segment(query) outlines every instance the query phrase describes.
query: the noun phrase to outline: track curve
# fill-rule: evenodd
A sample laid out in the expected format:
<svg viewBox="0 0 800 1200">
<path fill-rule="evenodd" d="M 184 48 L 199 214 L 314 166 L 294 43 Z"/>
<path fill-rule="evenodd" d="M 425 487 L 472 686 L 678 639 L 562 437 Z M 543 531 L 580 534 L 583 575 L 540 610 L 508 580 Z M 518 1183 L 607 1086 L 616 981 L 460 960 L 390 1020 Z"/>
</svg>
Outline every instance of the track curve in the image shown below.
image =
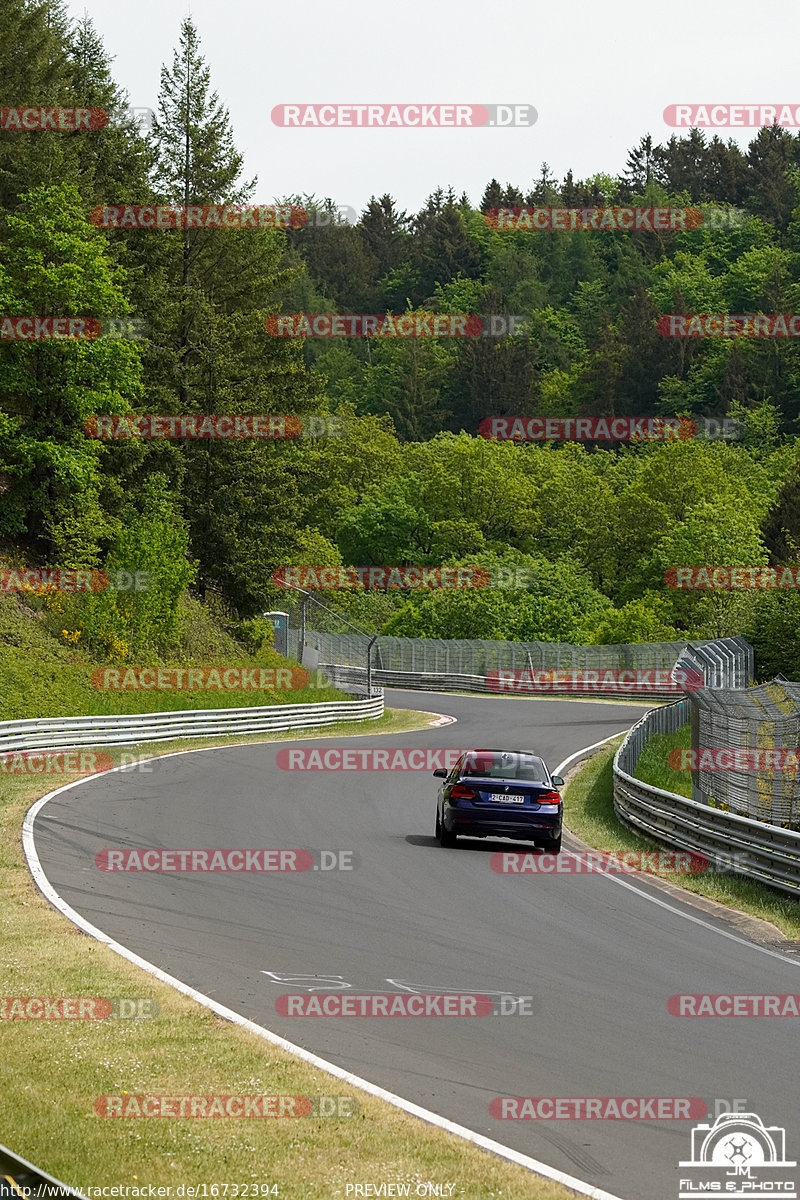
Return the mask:
<svg viewBox="0 0 800 1200">
<path fill-rule="evenodd" d="M 678 992 L 798 992 L 800 961 L 769 952 L 737 935 L 723 918 L 705 916 L 644 883 L 598 875 L 498 875 L 488 867 L 491 854 L 511 843 L 471 841 L 445 852 L 432 839 L 436 783 L 426 772 L 286 772 L 275 765 L 280 744 L 266 743 L 179 754 L 152 763 L 152 772 L 113 772 L 52 797 L 34 819 L 33 838 L 44 875 L 55 890 L 81 916 L 145 959 L 248 1019 L 415 1103 L 626 1200 L 676 1200 L 680 1159 L 688 1158 L 690 1121 L 497 1121 L 488 1112 L 494 1096 L 697 1096 L 709 1101 L 740 1097 L 769 1124 L 797 1124 L 796 1035 L 790 1019 L 680 1020 L 667 1014 L 667 997 Z M 540 752 L 552 770 L 572 753 L 628 727 L 649 707 L 586 702 L 387 691 L 387 705 L 452 713 L 458 723 L 414 733 L 315 739 L 313 747 L 506 745 Z M 289 1018 L 275 1013 L 278 994 L 323 985 L 337 976 L 355 993 L 414 988 L 533 995 L 537 1015 L 476 1019 Z M 95 854 L 108 847 L 248 847 L 350 848 L 359 857 L 357 870 L 297 874 L 108 874 L 95 868 Z M 279 982 L 298 975 L 324 977 L 318 981 Z"/>
</svg>

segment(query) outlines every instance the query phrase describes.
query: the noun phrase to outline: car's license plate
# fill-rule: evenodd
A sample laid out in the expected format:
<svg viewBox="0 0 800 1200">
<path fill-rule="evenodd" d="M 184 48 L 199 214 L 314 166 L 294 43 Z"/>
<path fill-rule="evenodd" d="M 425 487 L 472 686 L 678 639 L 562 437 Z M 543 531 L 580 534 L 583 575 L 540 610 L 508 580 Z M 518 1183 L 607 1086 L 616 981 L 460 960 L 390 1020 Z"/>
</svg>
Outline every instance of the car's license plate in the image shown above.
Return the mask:
<svg viewBox="0 0 800 1200">
<path fill-rule="evenodd" d="M 523 804 L 525 797 L 520 795 L 500 794 L 494 793 L 490 795 L 490 799 L 495 802 L 511 804 Z"/>
</svg>

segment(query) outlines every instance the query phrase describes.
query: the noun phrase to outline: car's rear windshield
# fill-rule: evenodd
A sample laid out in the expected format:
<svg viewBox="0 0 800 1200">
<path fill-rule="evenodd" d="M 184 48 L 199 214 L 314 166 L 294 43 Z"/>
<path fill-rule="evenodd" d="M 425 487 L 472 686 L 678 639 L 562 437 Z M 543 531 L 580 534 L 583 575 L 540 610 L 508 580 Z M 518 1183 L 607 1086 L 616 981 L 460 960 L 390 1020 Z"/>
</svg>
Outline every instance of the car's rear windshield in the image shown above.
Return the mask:
<svg viewBox="0 0 800 1200">
<path fill-rule="evenodd" d="M 535 756 L 518 752 L 497 752 L 473 751 L 466 754 L 461 770 L 462 775 L 473 775 L 493 778 L 516 779 L 528 782 L 545 782 L 546 773 L 543 761 Z"/>
</svg>

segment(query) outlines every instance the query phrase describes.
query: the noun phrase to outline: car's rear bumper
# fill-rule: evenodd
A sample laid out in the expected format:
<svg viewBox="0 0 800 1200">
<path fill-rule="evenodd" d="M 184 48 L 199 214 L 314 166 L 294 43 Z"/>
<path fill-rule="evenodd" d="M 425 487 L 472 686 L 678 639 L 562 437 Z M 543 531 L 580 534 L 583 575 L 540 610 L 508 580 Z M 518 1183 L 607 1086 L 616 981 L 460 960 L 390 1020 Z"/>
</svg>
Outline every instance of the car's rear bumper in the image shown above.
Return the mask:
<svg viewBox="0 0 800 1200">
<path fill-rule="evenodd" d="M 562 814 L 558 813 L 553 814 L 532 812 L 528 814 L 519 813 L 509 814 L 492 811 L 480 812 L 460 810 L 451 806 L 446 806 L 444 816 L 444 824 L 448 831 L 466 836 L 490 836 L 534 840 L 540 837 L 554 839 L 560 835 L 562 826 Z"/>
</svg>

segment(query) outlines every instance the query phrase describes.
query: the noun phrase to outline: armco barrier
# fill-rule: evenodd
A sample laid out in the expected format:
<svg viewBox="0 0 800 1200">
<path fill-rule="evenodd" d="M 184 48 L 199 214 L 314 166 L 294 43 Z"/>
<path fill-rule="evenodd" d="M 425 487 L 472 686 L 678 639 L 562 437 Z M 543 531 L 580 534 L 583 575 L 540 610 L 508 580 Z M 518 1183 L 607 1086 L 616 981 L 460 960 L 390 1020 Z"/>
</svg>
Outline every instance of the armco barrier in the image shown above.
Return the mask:
<svg viewBox="0 0 800 1200">
<path fill-rule="evenodd" d="M 613 766 L 614 808 L 619 820 L 632 830 L 668 847 L 698 852 L 727 866 L 733 873 L 748 877 L 795 896 L 800 897 L 800 833 L 726 812 L 644 783 L 632 777 L 643 746 L 654 734 L 675 732 L 690 719 L 690 701 L 681 699 L 678 703 L 650 711 L 630 730 L 615 755 Z"/>
<path fill-rule="evenodd" d="M 0 1145 L 0 1196 L 16 1197 L 48 1197 L 69 1200 L 72 1196 L 78 1200 L 85 1200 L 84 1194 L 64 1184 L 31 1163 L 17 1155 L 4 1146 Z M 7 1187 L 3 1182 L 8 1181 Z"/>
<path fill-rule="evenodd" d="M 84 746 L 126 745 L 186 737 L 216 737 L 330 725 L 345 720 L 365 721 L 380 717 L 384 710 L 383 692 L 361 700 L 257 707 L 237 709 L 196 710 L 124 715 L 54 718 L 0 722 L 0 753 L 36 749 L 69 749 Z"/>
<path fill-rule="evenodd" d="M 451 690 L 499 694 L 487 684 L 488 673 L 500 670 L 542 671 L 651 670 L 668 671 L 677 666 L 702 672 L 707 688 L 747 688 L 753 674 L 753 648 L 741 637 L 694 642 L 649 643 L 613 646 L 576 646 L 561 644 L 378 637 L 371 651 L 368 636 L 336 635 L 314 631 L 305 635 L 323 672 L 340 687 L 365 682 L 367 654 L 371 653 L 372 681 L 379 686 L 433 690 Z M 609 698 L 675 700 L 675 692 L 619 691 L 608 693 Z M 559 690 L 558 695 L 587 696 L 586 690 Z M 540 696 L 556 695 L 542 690 Z"/>
<path fill-rule="evenodd" d="M 428 674 L 372 669 L 372 682 L 382 687 L 421 690 L 478 692 L 494 695 L 511 695 L 488 686 L 485 676 L 462 674 Z M 366 678 L 366 669 L 354 666 L 347 666 L 331 663 L 321 663 L 320 668 L 335 685 L 341 687 L 363 684 Z M 614 691 L 604 698 L 648 700 L 673 700 L 676 693 Z M 599 698 L 594 694 L 589 697 L 585 691 L 562 691 L 551 693 L 544 690 L 535 694 L 544 699 L 557 699 L 565 696 L 570 697 Z M 530 697 L 531 693 L 521 691 L 519 695 Z"/>
</svg>

